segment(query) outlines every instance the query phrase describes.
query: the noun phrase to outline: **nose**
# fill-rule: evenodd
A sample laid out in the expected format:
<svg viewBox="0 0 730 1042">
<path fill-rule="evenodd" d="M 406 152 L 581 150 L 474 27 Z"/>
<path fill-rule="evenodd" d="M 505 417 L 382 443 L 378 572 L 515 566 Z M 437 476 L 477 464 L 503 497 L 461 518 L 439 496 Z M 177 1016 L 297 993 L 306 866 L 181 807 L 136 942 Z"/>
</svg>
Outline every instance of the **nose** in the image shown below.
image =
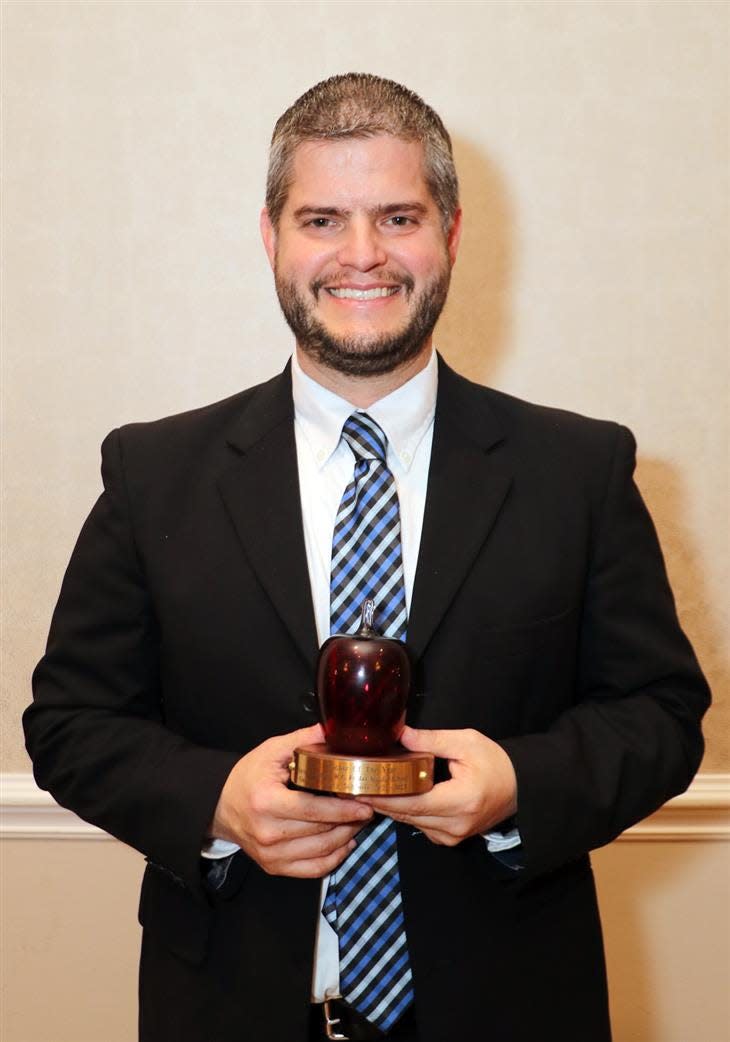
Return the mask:
<svg viewBox="0 0 730 1042">
<path fill-rule="evenodd" d="M 350 267 L 360 271 L 367 271 L 385 264 L 387 255 L 382 239 L 377 229 L 369 220 L 352 220 L 347 228 L 339 246 L 337 257 L 339 264 L 344 267 Z"/>
</svg>

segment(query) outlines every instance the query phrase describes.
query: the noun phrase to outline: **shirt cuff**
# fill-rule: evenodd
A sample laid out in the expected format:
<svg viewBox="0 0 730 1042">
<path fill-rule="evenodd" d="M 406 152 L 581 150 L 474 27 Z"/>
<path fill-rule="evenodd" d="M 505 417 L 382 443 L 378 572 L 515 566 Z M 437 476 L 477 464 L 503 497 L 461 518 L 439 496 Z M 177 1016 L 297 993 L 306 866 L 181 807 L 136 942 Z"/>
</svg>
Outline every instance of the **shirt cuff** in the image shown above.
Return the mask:
<svg viewBox="0 0 730 1042">
<path fill-rule="evenodd" d="M 504 832 L 496 831 L 486 833 L 487 850 L 501 865 L 514 871 L 519 871 L 525 867 L 520 833 L 516 826 Z"/>
<path fill-rule="evenodd" d="M 503 851 L 513 849 L 521 844 L 521 836 L 517 827 L 513 827 L 508 832 L 494 831 L 487 832 L 485 835 L 488 851 L 493 854 L 499 853 Z"/>
<path fill-rule="evenodd" d="M 201 857 L 213 860 L 228 857 L 236 853 L 240 848 L 237 844 L 221 839 L 211 839 L 205 843 L 201 851 Z"/>
</svg>

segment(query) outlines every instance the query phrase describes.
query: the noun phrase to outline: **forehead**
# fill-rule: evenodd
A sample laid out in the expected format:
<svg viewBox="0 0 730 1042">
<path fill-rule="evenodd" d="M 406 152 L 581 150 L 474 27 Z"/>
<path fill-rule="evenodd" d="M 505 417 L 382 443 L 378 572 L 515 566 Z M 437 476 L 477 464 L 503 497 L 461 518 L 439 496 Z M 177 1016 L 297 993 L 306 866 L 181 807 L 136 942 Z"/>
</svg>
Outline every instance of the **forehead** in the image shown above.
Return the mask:
<svg viewBox="0 0 730 1042">
<path fill-rule="evenodd" d="M 295 209 L 303 205 L 355 208 L 359 205 L 412 201 L 435 207 L 425 180 L 423 147 L 421 143 L 383 135 L 370 138 L 347 138 L 331 141 L 307 141 L 298 146 L 293 156 L 292 175 L 285 209 Z"/>
</svg>

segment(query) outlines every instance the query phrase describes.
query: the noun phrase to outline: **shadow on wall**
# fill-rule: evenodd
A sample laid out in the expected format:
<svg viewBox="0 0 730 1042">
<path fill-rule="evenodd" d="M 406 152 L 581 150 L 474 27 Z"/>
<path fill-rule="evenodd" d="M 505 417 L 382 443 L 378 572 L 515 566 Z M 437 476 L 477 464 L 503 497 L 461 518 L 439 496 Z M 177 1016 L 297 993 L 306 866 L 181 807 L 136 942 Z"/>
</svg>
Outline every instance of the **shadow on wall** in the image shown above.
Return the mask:
<svg viewBox="0 0 730 1042">
<path fill-rule="evenodd" d="M 685 519 L 687 515 L 686 498 L 680 473 L 676 467 L 662 460 L 640 457 L 637 464 L 636 481 L 646 502 L 659 534 L 670 580 L 678 606 L 681 621 L 708 679 L 715 703 L 723 704 L 729 693 L 730 665 L 724 660 L 721 625 L 710 616 L 708 607 L 711 603 L 700 561 Z M 712 746 L 706 754 L 703 770 L 720 772 L 730 759 L 730 737 L 720 728 L 714 728 Z"/>
<path fill-rule="evenodd" d="M 453 143 L 456 163 L 459 175 L 464 224 L 461 246 L 454 271 L 451 293 L 435 335 L 435 342 L 448 361 L 458 372 L 480 383 L 495 384 L 502 361 L 511 347 L 510 294 L 514 244 L 516 235 L 513 211 L 505 179 L 493 161 L 469 142 L 454 138 Z"/>
</svg>

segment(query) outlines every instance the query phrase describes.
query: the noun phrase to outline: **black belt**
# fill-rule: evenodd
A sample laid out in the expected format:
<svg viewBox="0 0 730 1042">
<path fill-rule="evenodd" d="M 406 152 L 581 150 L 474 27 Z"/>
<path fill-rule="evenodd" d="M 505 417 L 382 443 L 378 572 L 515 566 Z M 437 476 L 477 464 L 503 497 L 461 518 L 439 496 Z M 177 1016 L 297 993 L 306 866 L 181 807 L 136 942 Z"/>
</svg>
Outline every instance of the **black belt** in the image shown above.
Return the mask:
<svg viewBox="0 0 730 1042">
<path fill-rule="evenodd" d="M 384 1033 L 342 999 L 330 999 L 321 1004 L 313 1004 L 310 1023 L 310 1037 L 312 1041 L 326 1039 L 336 1042 L 350 1040 L 354 1042 L 374 1042 L 391 1039 L 395 1042 L 401 1037 L 410 1039 L 416 1036 L 406 1029 L 415 1029 L 415 1019 L 412 1006 L 403 1015 L 388 1034 Z"/>
</svg>

